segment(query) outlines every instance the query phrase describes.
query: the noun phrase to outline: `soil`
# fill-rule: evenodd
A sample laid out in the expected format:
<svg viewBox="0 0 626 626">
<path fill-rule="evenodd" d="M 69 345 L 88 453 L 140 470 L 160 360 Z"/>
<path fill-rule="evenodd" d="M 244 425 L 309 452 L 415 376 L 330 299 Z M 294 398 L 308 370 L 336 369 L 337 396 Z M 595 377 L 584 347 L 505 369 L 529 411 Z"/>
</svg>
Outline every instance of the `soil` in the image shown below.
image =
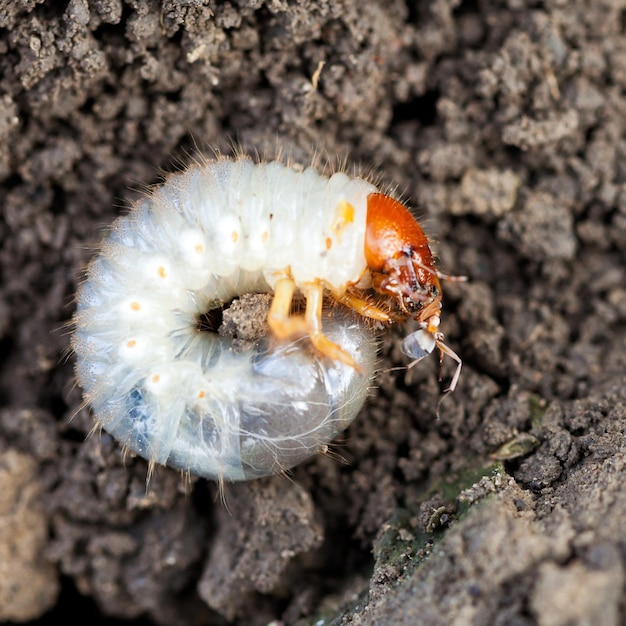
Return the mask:
<svg viewBox="0 0 626 626">
<path fill-rule="evenodd" d="M 222 625 L 395 624 L 616 625 L 626 623 L 626 132 L 626 11 L 622 0 L 521 2 L 517 0 L 370 1 L 175 0 L 0 0 L 0 621 L 45 624 L 76 617 L 94 624 Z M 441 384 L 437 357 L 407 370 L 398 342 L 411 328 L 396 327 L 381 336 L 380 367 L 368 404 L 333 450 L 294 469 L 292 475 L 227 486 L 222 503 L 216 484 L 158 467 L 146 489 L 147 462 L 127 455 L 107 434 L 88 437 L 94 423 L 74 383 L 67 325 L 73 311 L 72 294 L 106 226 L 153 181 L 189 155 L 233 142 L 264 153 L 279 145 L 303 163 L 316 151 L 334 160 L 374 167 L 419 213 L 445 273 L 468 275 L 468 283 L 446 282 L 442 326 L 448 344 L 464 358 L 461 379 L 454 394 L 441 395 L 454 366 L 446 359 Z"/>
</svg>

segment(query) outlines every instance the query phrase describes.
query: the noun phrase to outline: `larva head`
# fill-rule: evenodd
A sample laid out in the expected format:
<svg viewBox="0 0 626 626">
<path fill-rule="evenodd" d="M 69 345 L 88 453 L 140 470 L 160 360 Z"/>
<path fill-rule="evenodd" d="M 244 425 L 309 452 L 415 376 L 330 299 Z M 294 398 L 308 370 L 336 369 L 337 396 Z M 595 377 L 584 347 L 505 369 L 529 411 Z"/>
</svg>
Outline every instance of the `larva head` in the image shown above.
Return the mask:
<svg viewBox="0 0 626 626">
<path fill-rule="evenodd" d="M 373 193 L 368 196 L 365 248 L 365 257 L 372 279 L 372 286 L 380 293 L 394 298 L 402 312 L 420 322 L 420 328 L 406 337 L 402 344 L 402 351 L 412 359 L 412 366 L 438 347 L 441 360 L 445 353 L 457 362 L 457 367 L 448 390 L 454 390 L 460 375 L 462 360 L 443 341 L 443 335 L 439 329 L 442 304 L 442 295 L 440 282 L 426 235 L 406 206 L 385 194 Z"/>
<path fill-rule="evenodd" d="M 365 257 L 372 279 L 373 287 L 380 293 L 394 298 L 402 312 L 425 324 L 429 332 L 434 333 L 438 331 L 441 306 L 441 289 L 427 237 L 415 218 L 403 204 L 389 196 L 379 193 L 368 195 L 367 222 L 365 245 Z"/>
</svg>

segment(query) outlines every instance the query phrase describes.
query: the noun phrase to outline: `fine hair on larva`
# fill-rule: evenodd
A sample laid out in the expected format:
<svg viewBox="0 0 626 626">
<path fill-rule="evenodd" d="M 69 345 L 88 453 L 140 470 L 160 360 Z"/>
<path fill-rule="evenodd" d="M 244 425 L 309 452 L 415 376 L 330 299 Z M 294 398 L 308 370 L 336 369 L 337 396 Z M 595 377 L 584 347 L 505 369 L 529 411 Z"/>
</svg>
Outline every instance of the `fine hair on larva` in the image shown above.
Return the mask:
<svg viewBox="0 0 626 626">
<path fill-rule="evenodd" d="M 169 176 L 114 222 L 77 293 L 77 308 L 73 321 L 72 348 L 76 356 L 76 377 L 99 424 L 131 451 L 152 462 L 218 481 L 245 480 L 283 472 L 321 450 L 354 419 L 366 398 L 375 367 L 376 343 L 372 325 L 342 307 L 326 308 L 322 322 L 325 336 L 350 354 L 358 368 L 319 355 L 304 339 L 277 341 L 269 335 L 246 352 L 235 352 L 229 339 L 198 329 L 198 316 L 225 305 L 242 294 L 273 292 L 279 271 L 287 266 L 298 284 L 320 279 L 337 289 L 361 273 L 363 229 L 367 194 L 376 188 L 370 183 L 338 172 L 327 178 L 312 168 L 293 169 L 279 161 L 259 162 L 240 155 L 234 158 L 199 159 L 186 169 Z M 336 220 L 336 205 L 344 197 L 360 212 L 360 229 L 351 229 Z M 328 235 L 342 242 L 329 252 L 326 245 Z"/>
</svg>

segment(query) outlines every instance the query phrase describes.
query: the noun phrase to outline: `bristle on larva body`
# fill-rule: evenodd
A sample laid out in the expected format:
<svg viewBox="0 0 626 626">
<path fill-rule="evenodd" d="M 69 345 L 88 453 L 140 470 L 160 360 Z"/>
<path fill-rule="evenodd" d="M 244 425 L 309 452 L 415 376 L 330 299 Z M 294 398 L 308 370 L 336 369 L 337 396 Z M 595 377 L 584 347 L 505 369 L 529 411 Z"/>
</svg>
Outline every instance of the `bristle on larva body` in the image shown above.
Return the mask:
<svg viewBox="0 0 626 626">
<path fill-rule="evenodd" d="M 102 427 L 132 451 L 154 463 L 165 464 L 196 475 L 221 481 L 246 480 L 282 472 L 320 451 L 353 420 L 365 400 L 375 365 L 376 348 L 374 335 L 359 315 L 335 306 L 322 315 L 318 343 L 325 351 L 340 346 L 338 361 L 316 351 L 304 340 L 265 338 L 248 351 L 234 352 L 230 340 L 199 329 L 198 318 L 246 293 L 273 293 L 288 281 L 306 293 L 322 289 L 339 294 L 368 278 L 364 247 L 368 196 L 378 191 L 371 183 L 339 173 L 326 178 L 312 168 L 298 171 L 278 162 L 256 163 L 247 158 L 220 158 L 174 174 L 113 224 L 100 252 L 88 266 L 87 278 L 78 291 L 72 347 L 76 355 L 76 377 L 91 408 Z M 284 322 L 276 316 L 275 328 Z"/>
</svg>

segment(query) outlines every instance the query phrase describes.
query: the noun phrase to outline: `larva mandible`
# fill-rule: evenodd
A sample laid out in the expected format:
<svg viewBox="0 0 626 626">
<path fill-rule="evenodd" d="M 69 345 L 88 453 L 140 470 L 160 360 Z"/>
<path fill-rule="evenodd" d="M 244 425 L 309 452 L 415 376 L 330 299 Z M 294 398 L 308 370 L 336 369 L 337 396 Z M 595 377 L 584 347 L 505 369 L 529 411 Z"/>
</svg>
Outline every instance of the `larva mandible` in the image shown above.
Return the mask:
<svg viewBox="0 0 626 626">
<path fill-rule="evenodd" d="M 327 178 L 312 167 L 301 169 L 277 161 L 255 162 L 250 157 L 217 157 L 172 175 L 114 223 L 78 292 L 71 346 L 76 356 L 76 378 L 100 425 L 131 450 L 153 463 L 164 464 L 220 482 L 252 479 L 282 472 L 321 450 L 353 420 L 365 400 L 374 368 L 376 350 L 374 333 L 363 317 L 384 323 L 415 318 L 421 327 L 405 339 L 403 351 L 416 362 L 436 348 L 458 361 L 450 389 L 456 386 L 462 361 L 444 342 L 439 327 L 442 291 L 426 236 L 406 207 L 365 180 L 337 172 Z M 245 293 L 273 293 L 267 321 L 272 335 L 245 352 L 235 352 L 227 339 L 199 329 L 198 318 Z M 294 314 L 291 305 L 299 295 L 304 301 L 304 315 Z M 343 306 L 322 308 L 326 296 Z"/>
</svg>

